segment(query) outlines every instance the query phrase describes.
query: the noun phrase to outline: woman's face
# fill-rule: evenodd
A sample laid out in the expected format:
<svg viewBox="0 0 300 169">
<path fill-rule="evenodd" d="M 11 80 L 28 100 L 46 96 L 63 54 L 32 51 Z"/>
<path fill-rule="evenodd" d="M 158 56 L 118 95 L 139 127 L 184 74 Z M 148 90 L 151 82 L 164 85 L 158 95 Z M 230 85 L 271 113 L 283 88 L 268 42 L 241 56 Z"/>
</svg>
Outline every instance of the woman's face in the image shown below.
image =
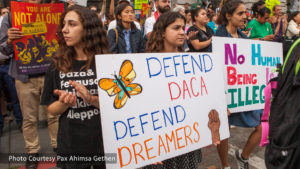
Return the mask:
<svg viewBox="0 0 300 169">
<path fill-rule="evenodd" d="M 190 11 L 189 13 L 186 14 L 186 21 L 191 21 L 192 20 Z"/>
<path fill-rule="evenodd" d="M 79 15 L 75 12 L 73 11 L 71 11 L 67 13 L 63 21 L 64 26 L 63 27 L 62 32 L 67 46 L 71 46 L 75 47 L 79 45 L 80 45 L 83 32 L 83 26 L 80 20 L 80 19 Z"/>
<path fill-rule="evenodd" d="M 209 19 L 208 19 L 206 10 L 203 9 L 199 11 L 197 16 L 195 16 L 195 21 L 202 25 L 206 25 L 209 21 Z"/>
<path fill-rule="evenodd" d="M 298 24 L 300 24 L 300 13 L 298 13 L 294 18 L 295 22 Z"/>
<path fill-rule="evenodd" d="M 244 22 L 246 19 L 246 11 L 245 6 L 244 4 L 240 4 L 237 9 L 236 9 L 232 15 L 226 14 L 226 17 L 228 21 L 229 24 L 230 22 L 233 26 L 238 28 L 243 26 Z"/>
<path fill-rule="evenodd" d="M 131 6 L 127 6 L 121 13 L 121 15 L 118 15 L 118 19 L 122 20 L 122 22 L 133 22 L 135 18 L 134 15 L 135 15 L 134 12 L 133 8 Z"/>
<path fill-rule="evenodd" d="M 177 18 L 173 23 L 166 27 L 165 32 L 163 35 L 164 39 L 164 44 L 169 45 L 173 47 L 178 47 L 183 45 L 185 38 L 184 34 L 185 34 L 184 30 L 185 26 L 184 20 L 179 18 Z"/>
</svg>

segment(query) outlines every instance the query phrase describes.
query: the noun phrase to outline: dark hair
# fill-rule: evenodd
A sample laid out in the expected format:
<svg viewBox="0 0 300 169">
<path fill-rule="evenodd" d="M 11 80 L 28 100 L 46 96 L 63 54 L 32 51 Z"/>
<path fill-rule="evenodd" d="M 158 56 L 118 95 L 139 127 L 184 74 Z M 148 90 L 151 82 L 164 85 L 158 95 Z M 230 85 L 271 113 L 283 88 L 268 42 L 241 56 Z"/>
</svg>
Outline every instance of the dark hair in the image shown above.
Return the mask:
<svg viewBox="0 0 300 169">
<path fill-rule="evenodd" d="M 55 68 L 63 72 L 68 72 L 72 71 L 72 61 L 76 55 L 75 49 L 71 46 L 67 46 L 63 36 L 62 30 L 64 26 L 64 19 L 67 13 L 73 11 L 78 14 L 83 27 L 83 32 L 81 36 L 81 41 L 83 45 L 83 52 L 87 55 L 88 59 L 87 60 L 87 64 L 82 67 L 82 69 L 85 68 L 88 70 L 92 63 L 94 63 L 94 56 L 97 54 L 103 54 L 108 53 L 108 41 L 107 36 L 102 23 L 98 18 L 96 13 L 85 7 L 77 6 L 76 5 L 66 9 L 66 10 L 62 15 L 60 19 L 60 23 L 57 29 L 57 34 L 58 38 L 59 48 L 53 58 Z"/>
<path fill-rule="evenodd" d="M 233 15 L 233 14 L 237 8 L 238 8 L 240 4 L 244 4 L 244 2 L 240 0 L 230 0 L 223 4 L 222 9 L 221 8 L 220 14 L 217 21 L 218 24 L 228 24 L 228 21 L 226 17 L 226 14 Z"/>
<path fill-rule="evenodd" d="M 118 17 L 118 14 L 120 17 L 122 12 L 126 7 L 130 6 L 133 10 L 134 12 L 134 8 L 129 4 L 125 3 L 123 4 L 121 4 L 117 6 L 115 13 L 117 24 L 120 28 L 123 28 L 122 19 L 121 21 Z M 131 28 L 136 29 L 136 27 L 133 21 L 131 24 Z"/>
<path fill-rule="evenodd" d="M 195 22 L 195 17 L 198 16 L 198 15 L 201 10 L 203 10 L 207 11 L 203 8 L 198 8 L 194 9 L 191 13 L 192 21 Z"/>
<path fill-rule="evenodd" d="M 293 21 L 295 16 L 296 17 L 300 12 L 300 11 L 297 11 L 293 12 L 289 15 L 288 20 L 289 23 L 292 19 Z"/>
<path fill-rule="evenodd" d="M 187 14 L 192 12 L 192 11 L 188 9 L 186 10 L 185 11 L 186 16 Z"/>
<path fill-rule="evenodd" d="M 266 8 L 268 7 L 264 7 L 260 9 L 257 14 L 262 17 L 265 16 L 266 13 L 270 14 L 271 13 L 270 9 Z"/>
<path fill-rule="evenodd" d="M 154 25 L 153 30 L 149 39 L 147 42 L 146 47 L 146 51 L 149 52 L 160 52 L 164 50 L 164 41 L 163 34 L 168 26 L 176 21 L 176 19 L 183 19 L 184 21 L 184 25 L 186 22 L 185 17 L 178 12 L 167 12 L 165 13 L 164 13 L 159 17 Z M 183 51 L 183 48 L 179 48 L 180 51 Z"/>
<path fill-rule="evenodd" d="M 266 3 L 262 0 L 259 0 L 259 1 L 253 4 L 251 8 L 251 9 L 253 12 L 254 17 L 257 17 L 258 9 L 258 7 Z"/>
</svg>

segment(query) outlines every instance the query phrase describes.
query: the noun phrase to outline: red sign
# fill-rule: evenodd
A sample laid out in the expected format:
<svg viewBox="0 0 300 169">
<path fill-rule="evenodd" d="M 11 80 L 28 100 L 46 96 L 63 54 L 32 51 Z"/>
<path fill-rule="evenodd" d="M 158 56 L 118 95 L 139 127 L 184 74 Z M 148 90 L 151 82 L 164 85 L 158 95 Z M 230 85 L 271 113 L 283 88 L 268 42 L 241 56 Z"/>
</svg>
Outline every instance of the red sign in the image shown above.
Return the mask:
<svg viewBox="0 0 300 169">
<path fill-rule="evenodd" d="M 21 30 L 24 36 L 22 39 L 16 40 L 14 42 L 15 60 L 16 58 L 17 64 L 18 72 L 24 74 L 34 74 L 41 73 L 45 72 L 50 64 L 50 59 L 55 53 L 59 47 L 58 42 L 56 35 L 56 29 L 59 24 L 60 16 L 62 15 L 64 8 L 62 3 L 54 4 L 36 4 L 11 1 L 12 21 L 12 26 Z"/>
</svg>

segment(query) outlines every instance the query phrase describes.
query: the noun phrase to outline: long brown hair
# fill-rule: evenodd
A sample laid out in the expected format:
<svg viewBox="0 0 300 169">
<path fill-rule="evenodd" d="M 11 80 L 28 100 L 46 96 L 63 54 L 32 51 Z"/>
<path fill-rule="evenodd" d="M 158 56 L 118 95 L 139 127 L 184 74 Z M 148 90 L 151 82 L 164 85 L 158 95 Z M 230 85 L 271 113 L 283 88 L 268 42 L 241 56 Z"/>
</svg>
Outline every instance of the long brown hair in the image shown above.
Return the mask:
<svg viewBox="0 0 300 169">
<path fill-rule="evenodd" d="M 146 51 L 149 52 L 162 52 L 164 49 L 164 41 L 163 34 L 166 30 L 167 27 L 171 24 L 175 22 L 177 18 L 185 20 L 184 21 L 184 25 L 186 22 L 185 17 L 178 12 L 168 12 L 163 14 L 157 19 L 157 20 L 155 24 L 154 23 L 153 31 L 151 34 L 150 38 L 147 43 L 146 47 Z M 179 47 L 179 51 L 183 51 L 183 47 Z"/>
<path fill-rule="evenodd" d="M 53 58 L 55 68 L 63 72 L 68 72 L 72 71 L 72 62 L 76 54 L 74 47 L 70 46 L 67 46 L 63 36 L 62 30 L 64 26 L 63 22 L 65 17 L 68 12 L 73 11 L 77 13 L 83 26 L 83 32 L 81 36 L 81 42 L 83 45 L 83 51 L 87 56 L 87 63 L 81 69 L 85 68 L 88 70 L 92 63 L 94 63 L 94 56 L 97 54 L 103 54 L 108 53 L 108 40 L 104 29 L 102 23 L 97 16 L 97 14 L 87 8 L 78 6 L 72 6 L 65 11 L 60 19 L 60 24 L 57 29 L 57 34 L 59 41 L 59 48 Z"/>
</svg>

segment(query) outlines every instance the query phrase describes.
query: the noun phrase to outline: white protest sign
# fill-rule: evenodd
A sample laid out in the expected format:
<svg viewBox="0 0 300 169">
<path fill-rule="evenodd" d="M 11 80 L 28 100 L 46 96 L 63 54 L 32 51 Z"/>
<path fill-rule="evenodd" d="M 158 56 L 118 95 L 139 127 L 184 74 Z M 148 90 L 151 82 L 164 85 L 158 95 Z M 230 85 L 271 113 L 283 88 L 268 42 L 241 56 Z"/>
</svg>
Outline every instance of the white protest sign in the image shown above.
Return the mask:
<svg viewBox="0 0 300 169">
<path fill-rule="evenodd" d="M 96 55 L 97 78 L 99 81 L 99 97 L 103 137 L 105 153 L 117 153 L 117 164 L 107 164 L 107 169 L 128 168 L 136 168 L 174 157 L 203 147 L 212 144 L 212 139 L 219 135 L 222 140 L 229 137 L 228 124 L 226 106 L 226 99 L 224 91 L 223 72 L 223 65 L 218 58 L 214 57 L 210 54 L 198 53 L 145 53 L 141 54 L 124 54 Z M 208 116 L 212 109 L 217 110 L 220 123 L 213 123 L 213 128 L 208 128 L 209 116 Z"/>
<path fill-rule="evenodd" d="M 232 113 L 239 112 L 262 109 L 264 108 L 264 89 L 270 79 L 277 76 L 276 69 L 277 63 L 282 63 L 283 56 L 282 55 L 282 44 L 275 42 L 268 42 L 264 41 L 243 39 L 231 38 L 213 37 L 212 46 L 213 44 L 213 53 L 215 57 L 223 61 L 224 67 L 225 87 L 228 107 Z"/>
<path fill-rule="evenodd" d="M 71 0 L 77 5 L 78 5 L 82 6 L 87 7 L 87 0 Z M 68 2 L 68 0 L 67 0 L 63 0 L 61 1 Z"/>
</svg>

